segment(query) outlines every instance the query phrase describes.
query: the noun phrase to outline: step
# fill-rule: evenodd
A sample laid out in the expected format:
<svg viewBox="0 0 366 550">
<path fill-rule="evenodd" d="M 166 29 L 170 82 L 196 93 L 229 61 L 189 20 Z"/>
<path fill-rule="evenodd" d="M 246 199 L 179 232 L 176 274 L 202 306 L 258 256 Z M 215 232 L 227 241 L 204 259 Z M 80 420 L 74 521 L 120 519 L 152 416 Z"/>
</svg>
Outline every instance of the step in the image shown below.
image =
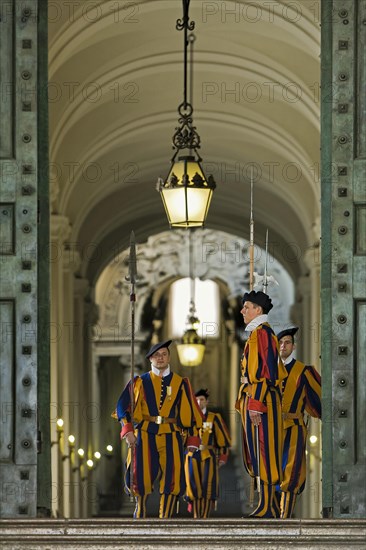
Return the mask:
<svg viewBox="0 0 366 550">
<path fill-rule="evenodd" d="M 256 550 L 260 549 L 283 550 L 294 549 L 338 550 L 342 547 L 354 550 L 365 550 L 366 538 L 366 519 L 336 520 L 295 520 L 214 519 L 204 520 L 180 519 L 165 520 L 151 519 L 142 520 L 124 519 L 104 519 L 98 518 L 82 520 L 52 519 L 16 520 L 8 519 L 0 520 L 0 549 L 13 550 L 79 550 L 83 548 L 93 550 L 119 550 L 123 549 L 138 550 L 172 549 L 187 550 L 201 549 L 206 550 Z"/>
</svg>

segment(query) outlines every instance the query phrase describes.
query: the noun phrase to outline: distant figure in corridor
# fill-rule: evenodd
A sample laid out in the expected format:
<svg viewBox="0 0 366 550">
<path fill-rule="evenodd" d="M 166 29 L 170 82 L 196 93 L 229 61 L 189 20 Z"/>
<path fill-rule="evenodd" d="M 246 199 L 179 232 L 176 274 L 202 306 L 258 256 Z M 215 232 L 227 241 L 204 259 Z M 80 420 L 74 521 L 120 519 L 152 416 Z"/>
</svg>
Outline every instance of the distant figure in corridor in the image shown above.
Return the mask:
<svg viewBox="0 0 366 550">
<path fill-rule="evenodd" d="M 186 430 L 188 434 L 186 441 L 187 449 L 192 452 L 200 446 L 199 430 L 202 426 L 202 415 L 192 391 L 189 380 L 172 372 L 169 364 L 170 356 L 169 347 L 172 341 L 169 340 L 153 345 L 146 356 L 151 362 L 151 371 L 134 378 L 134 405 L 133 418 L 131 418 L 130 382 L 123 391 L 117 403 L 117 416 L 122 425 L 121 438 L 125 440 L 129 448 L 125 484 L 127 491 L 135 497 L 136 503 L 134 518 L 146 518 L 146 500 L 153 490 L 154 481 L 159 478 L 160 497 L 159 518 L 171 518 L 174 511 L 177 497 L 185 493 L 184 458 L 182 431 Z M 133 457 L 133 475 L 131 476 L 131 457 Z M 131 477 L 133 482 L 131 488 Z"/>
<path fill-rule="evenodd" d="M 276 518 L 280 516 L 279 505 L 275 497 L 275 489 L 282 479 L 282 455 L 283 433 L 281 397 L 281 388 L 287 373 L 279 356 L 278 342 L 275 334 L 268 322 L 268 314 L 273 306 L 270 297 L 261 291 L 252 291 L 243 295 L 243 307 L 241 311 L 247 329 L 250 333 L 245 345 L 242 360 L 242 373 L 236 408 L 240 412 L 243 426 L 243 449 L 244 465 L 250 476 L 259 479 L 260 491 L 259 504 L 250 516 L 256 518 Z"/>
<path fill-rule="evenodd" d="M 291 518 L 292 516 L 297 496 L 304 490 L 306 479 L 306 448 L 307 428 L 304 418 L 305 412 L 315 418 L 321 418 L 321 377 L 313 366 L 307 366 L 294 358 L 295 343 L 294 337 L 299 327 L 291 327 L 277 334 L 281 358 L 288 374 L 284 382 L 282 401 L 282 411 L 284 427 L 283 472 L 283 478 L 280 485 L 281 493 L 281 518 Z"/>
<path fill-rule="evenodd" d="M 219 468 L 227 463 L 231 441 L 229 432 L 220 414 L 215 412 L 208 411 L 209 392 L 208 389 L 200 389 L 195 394 L 199 406 L 203 414 L 203 425 L 200 430 L 201 444 L 198 450 L 194 451 L 187 451 L 185 461 L 185 472 L 187 488 L 186 499 L 189 502 L 188 509 L 193 512 L 194 518 L 208 518 L 219 496 Z"/>
</svg>

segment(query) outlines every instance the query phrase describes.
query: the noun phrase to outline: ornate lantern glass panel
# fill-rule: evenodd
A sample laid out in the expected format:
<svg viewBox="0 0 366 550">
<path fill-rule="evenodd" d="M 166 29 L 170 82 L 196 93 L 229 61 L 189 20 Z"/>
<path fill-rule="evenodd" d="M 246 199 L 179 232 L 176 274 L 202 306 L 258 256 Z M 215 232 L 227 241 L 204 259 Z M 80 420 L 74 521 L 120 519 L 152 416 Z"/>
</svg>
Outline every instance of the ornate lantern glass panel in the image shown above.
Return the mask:
<svg viewBox="0 0 366 550">
<path fill-rule="evenodd" d="M 161 186 L 160 191 L 170 226 L 173 227 L 198 227 L 203 226 L 206 218 L 212 197 L 214 186 L 207 182 L 199 161 L 196 160 L 194 156 L 181 156 L 173 163 L 166 182 Z"/>
<path fill-rule="evenodd" d="M 205 342 L 197 333 L 197 328 L 199 324 L 199 320 L 196 316 L 194 300 L 192 298 L 190 305 L 190 309 L 187 321 L 188 326 L 182 337 L 181 342 L 177 346 L 178 355 L 180 363 L 184 366 L 193 367 L 198 366 L 202 363 L 205 351 Z"/>
<path fill-rule="evenodd" d="M 184 335 L 182 339 L 182 343 L 177 344 L 177 349 L 180 363 L 184 366 L 194 367 L 198 366 L 202 363 L 205 351 L 205 345 L 201 343 L 195 341 L 199 337 L 194 329 L 192 330 L 187 330 Z"/>
</svg>

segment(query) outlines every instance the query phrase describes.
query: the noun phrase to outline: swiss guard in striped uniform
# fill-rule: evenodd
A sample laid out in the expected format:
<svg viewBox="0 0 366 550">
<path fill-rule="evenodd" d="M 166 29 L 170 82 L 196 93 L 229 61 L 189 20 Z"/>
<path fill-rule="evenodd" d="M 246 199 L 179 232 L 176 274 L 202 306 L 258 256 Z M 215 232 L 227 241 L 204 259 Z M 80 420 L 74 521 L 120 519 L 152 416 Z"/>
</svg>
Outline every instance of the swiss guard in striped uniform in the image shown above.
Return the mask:
<svg viewBox="0 0 366 550">
<path fill-rule="evenodd" d="M 294 354 L 295 345 L 294 336 L 298 330 L 298 326 L 281 331 L 277 336 L 280 348 L 280 355 L 288 374 L 284 382 L 282 405 L 284 428 L 283 477 L 281 485 L 281 518 L 291 518 L 294 508 L 297 496 L 304 490 L 306 478 L 306 447 L 307 429 L 304 419 L 305 412 L 315 418 L 321 418 L 321 377 L 313 366 L 307 366 L 303 363 L 295 359 Z"/>
<path fill-rule="evenodd" d="M 189 451 L 195 451 L 200 446 L 199 430 L 202 426 L 202 415 L 192 391 L 189 380 L 171 372 L 169 362 L 170 356 L 169 347 L 171 340 L 153 345 L 147 355 L 151 363 L 151 370 L 143 375 L 134 377 L 134 402 L 133 421 L 130 414 L 130 382 L 124 389 L 117 403 L 117 416 L 122 425 L 121 438 L 126 440 L 129 448 L 125 481 L 126 490 L 136 498 L 135 518 L 146 518 L 146 499 L 153 490 L 154 481 L 159 477 L 160 503 L 159 518 L 171 518 L 175 507 L 177 496 L 185 494 L 184 457 L 182 430 L 189 432 L 185 443 Z M 131 477 L 131 462 L 133 462 L 133 472 Z"/>
<path fill-rule="evenodd" d="M 199 449 L 194 452 L 187 452 L 185 462 L 185 472 L 187 488 L 186 495 L 186 499 L 189 504 L 188 509 L 193 512 L 194 518 L 208 518 L 213 507 L 214 507 L 219 495 L 219 467 L 227 463 L 228 455 L 228 450 L 231 445 L 231 439 L 227 428 L 220 414 L 215 412 L 207 411 L 209 393 L 207 389 L 201 389 L 195 393 L 198 404 L 204 416 L 203 426 L 200 431 L 201 443 Z"/>
<path fill-rule="evenodd" d="M 281 391 L 283 380 L 288 376 L 280 358 L 277 338 L 268 322 L 268 313 L 273 307 L 272 302 L 268 295 L 260 291 L 252 291 L 243 295 L 243 307 L 241 311 L 247 329 L 250 333 L 245 345 L 242 362 L 242 374 L 236 409 L 240 412 L 243 425 L 243 450 L 244 464 L 250 476 L 256 478 L 259 491 L 259 505 L 249 517 L 262 518 L 272 518 L 280 516 L 279 506 L 275 497 L 275 489 L 282 479 L 282 454 L 283 432 L 281 398 Z"/>
</svg>

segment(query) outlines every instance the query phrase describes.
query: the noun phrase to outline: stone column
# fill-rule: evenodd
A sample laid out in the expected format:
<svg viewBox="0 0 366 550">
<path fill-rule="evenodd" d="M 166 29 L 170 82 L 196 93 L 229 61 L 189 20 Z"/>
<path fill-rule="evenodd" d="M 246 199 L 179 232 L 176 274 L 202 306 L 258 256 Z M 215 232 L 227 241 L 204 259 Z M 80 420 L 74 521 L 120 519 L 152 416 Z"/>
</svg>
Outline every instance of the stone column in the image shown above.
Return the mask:
<svg viewBox="0 0 366 550">
<path fill-rule="evenodd" d="M 235 411 L 235 405 L 237 398 L 239 386 L 240 370 L 240 351 L 238 343 L 235 336 L 235 321 L 229 320 L 225 322 L 227 333 L 230 362 L 229 373 L 229 408 L 230 412 L 229 419 L 229 427 L 232 443 L 233 450 L 237 452 L 238 448 L 240 449 L 241 445 L 240 441 L 238 441 L 238 422 L 240 418 L 239 414 Z"/>
<path fill-rule="evenodd" d="M 128 347 L 122 350 L 122 353 L 119 357 L 120 370 L 118 376 L 119 379 L 117 383 L 121 384 L 121 391 L 127 385 L 131 378 L 130 363 L 130 351 Z M 123 485 L 124 483 L 122 478 L 120 487 L 121 495 L 121 510 L 126 514 L 127 510 L 132 517 L 134 504 L 130 497 L 124 492 Z M 128 450 L 125 442 L 121 442 L 118 449 L 115 449 L 115 453 L 122 462 L 122 473 L 125 474 L 125 465 Z M 141 365 L 135 365 L 135 374 L 137 375 L 141 374 Z"/>
<path fill-rule="evenodd" d="M 296 321 L 300 329 L 296 339 L 296 356 L 305 363 L 309 361 L 311 353 L 310 349 L 311 347 L 311 342 L 315 339 L 319 329 L 319 323 L 313 327 L 310 320 L 311 318 L 311 284 L 309 276 L 299 277 L 297 289 L 300 299 L 300 305 Z"/>
<path fill-rule="evenodd" d="M 79 458 L 77 454 L 78 448 L 83 448 L 84 442 L 82 435 L 82 428 L 81 393 L 84 387 L 83 372 L 82 366 L 84 359 L 84 308 L 85 298 L 88 292 L 89 287 L 89 283 L 86 279 L 76 278 L 74 281 L 74 314 L 75 334 L 73 350 L 73 357 L 74 373 L 72 386 L 70 389 L 70 398 L 73 405 L 73 414 L 70 423 L 70 431 L 75 437 L 75 447 L 71 457 L 70 464 L 72 475 L 71 474 L 73 493 L 72 504 L 71 509 L 72 517 L 78 518 L 82 517 L 80 504 L 82 499 L 82 492 L 79 465 Z"/>
<path fill-rule="evenodd" d="M 92 342 L 92 361 L 90 367 L 90 401 L 88 409 L 88 442 L 89 442 L 87 458 L 93 461 L 93 467 L 88 469 L 87 484 L 88 518 L 97 515 L 98 511 L 98 498 L 97 483 L 99 479 L 99 472 L 95 469 L 99 468 L 99 460 L 93 455 L 97 451 L 101 452 L 100 445 L 100 432 L 102 420 L 105 416 L 109 417 L 108 413 L 108 409 L 103 408 L 100 397 L 99 376 L 100 357 L 96 354 L 96 345 Z M 98 342 L 98 335 L 95 335 Z"/>
<path fill-rule="evenodd" d="M 90 457 L 92 449 L 92 427 L 94 420 L 95 408 L 93 403 L 92 386 L 93 352 L 93 342 L 95 338 L 95 327 L 98 321 L 98 308 L 88 294 L 84 302 L 84 324 L 83 328 L 84 350 L 82 363 L 80 366 L 82 375 L 82 391 L 79 392 L 81 409 L 81 415 L 80 434 L 82 446 L 85 452 L 83 464 L 81 471 L 81 518 L 90 517 L 92 510 L 91 486 L 92 482 L 86 465 L 86 460 Z"/>
<path fill-rule="evenodd" d="M 56 420 L 62 416 L 62 369 L 63 361 L 62 348 L 60 344 L 64 318 L 63 302 L 64 294 L 63 266 L 64 250 L 64 244 L 70 234 L 71 229 L 68 218 L 58 215 L 52 215 L 50 227 L 51 234 L 50 243 L 51 289 L 51 328 L 50 332 L 51 378 L 50 410 L 51 430 L 51 458 L 52 480 L 52 514 L 57 517 L 64 515 L 62 494 L 63 488 L 62 448 L 64 443 L 63 431 L 57 431 Z"/>
<path fill-rule="evenodd" d="M 298 279 L 297 292 L 300 299 L 301 313 L 300 307 L 296 307 L 296 321 L 300 327 L 300 336 L 297 346 L 297 357 L 306 364 L 313 364 L 320 373 L 320 266 L 319 249 L 316 245 L 305 252 L 304 261 L 309 270 L 308 275 Z M 306 486 L 297 506 L 298 513 L 304 518 L 319 518 L 321 514 L 321 442 L 320 421 L 309 417 L 307 449 L 307 477 Z M 310 444 L 310 436 L 314 436 L 318 439 Z"/>
<path fill-rule="evenodd" d="M 63 443 L 63 513 L 64 517 L 68 518 L 72 517 L 73 510 L 72 473 L 70 466 L 70 450 L 68 437 L 71 433 L 71 427 L 73 427 L 73 416 L 75 412 L 75 396 L 73 393 L 73 384 L 75 377 L 74 349 L 75 339 L 74 298 L 74 287 L 75 275 L 80 265 L 80 258 L 78 253 L 74 249 L 65 248 L 63 260 L 64 278 L 63 286 L 64 290 L 64 296 L 63 300 L 64 310 L 64 317 L 61 336 L 59 344 L 61 345 L 63 361 L 62 366 L 62 377 L 60 382 L 62 403 L 63 418 L 64 422 L 63 431 L 64 438 Z"/>
<path fill-rule="evenodd" d="M 310 289 L 310 316 L 309 320 L 311 329 L 311 336 L 308 351 L 309 355 L 305 358 L 306 362 L 313 365 L 321 372 L 320 355 L 320 248 L 316 246 L 308 250 L 305 256 L 305 261 L 309 269 Z M 308 449 L 307 462 L 307 489 L 309 496 L 309 512 L 308 517 L 320 518 L 322 506 L 321 497 L 321 429 L 319 420 L 309 417 L 308 433 L 308 437 L 317 438 L 313 443 L 308 438 L 307 451 Z"/>
</svg>

